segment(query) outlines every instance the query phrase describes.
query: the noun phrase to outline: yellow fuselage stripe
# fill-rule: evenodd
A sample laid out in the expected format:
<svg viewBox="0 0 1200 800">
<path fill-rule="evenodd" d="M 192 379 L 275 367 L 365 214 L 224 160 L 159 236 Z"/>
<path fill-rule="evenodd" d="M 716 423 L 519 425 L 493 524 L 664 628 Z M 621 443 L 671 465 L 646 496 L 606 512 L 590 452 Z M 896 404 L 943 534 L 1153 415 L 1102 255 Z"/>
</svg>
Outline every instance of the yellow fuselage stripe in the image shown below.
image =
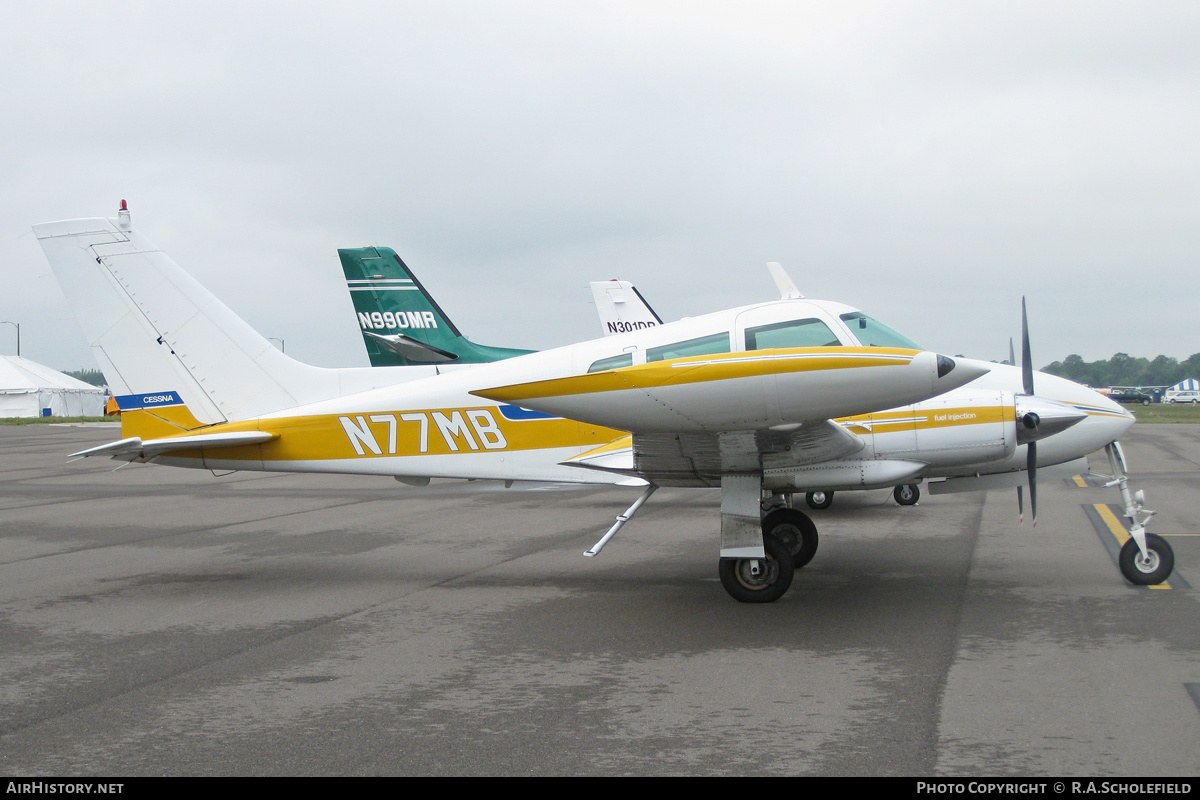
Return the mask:
<svg viewBox="0 0 1200 800">
<path fill-rule="evenodd" d="M 626 432 L 555 417 L 515 420 L 506 419 L 495 405 L 474 407 L 439 409 L 406 409 L 397 411 L 285 417 L 220 424 L 195 429 L 196 434 L 251 431 L 267 431 L 279 437 L 263 444 L 204 448 L 206 456 L 230 460 L 279 462 L 288 461 L 311 461 L 383 457 L 516 452 L 555 448 L 595 448 L 629 437 Z M 122 434 L 150 439 L 187 434 L 177 428 L 164 424 L 157 412 L 126 412 Z M 172 455 L 200 458 L 200 451 L 172 451 Z"/>
<path fill-rule="evenodd" d="M 1015 409 L 1010 405 L 974 406 L 951 407 L 916 411 L 909 409 L 841 418 L 836 421 L 859 435 L 866 435 L 914 429 L 918 430 L 1015 421 Z"/>
</svg>

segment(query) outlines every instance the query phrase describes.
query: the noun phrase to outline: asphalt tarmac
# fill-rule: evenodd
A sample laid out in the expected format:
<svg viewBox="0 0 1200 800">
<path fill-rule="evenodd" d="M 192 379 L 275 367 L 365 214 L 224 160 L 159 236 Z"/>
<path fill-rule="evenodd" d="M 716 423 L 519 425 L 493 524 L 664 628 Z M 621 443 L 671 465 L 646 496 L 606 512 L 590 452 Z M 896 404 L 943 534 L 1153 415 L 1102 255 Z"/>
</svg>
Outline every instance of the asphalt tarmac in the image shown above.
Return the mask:
<svg viewBox="0 0 1200 800">
<path fill-rule="evenodd" d="M 0 774 L 15 776 L 258 775 L 686 775 L 1194 776 L 1200 773 L 1200 628 L 1194 584 L 1200 584 L 1200 527 L 1193 516 L 1200 482 L 1200 425 L 1136 426 L 1125 442 L 1133 483 L 1159 512 L 1149 530 L 1169 537 L 1178 561 L 1168 589 L 1136 588 L 1121 579 L 1098 507 L 1118 503 L 1116 489 L 1061 479 L 1040 485 L 1038 527 L 1018 524 L 1015 491 L 923 497 L 918 506 L 897 507 L 888 491 L 838 493 L 832 508 L 811 513 L 822 536 L 819 551 L 780 602 L 760 607 L 733 602 L 717 581 L 719 494 L 711 490 L 661 489 L 596 559 L 582 556 L 635 497 L 637 490 L 438 481 L 417 489 L 384 478 L 203 472 L 91 459 L 68 464 L 65 454 L 118 437 L 105 427 L 0 427 Z"/>
</svg>

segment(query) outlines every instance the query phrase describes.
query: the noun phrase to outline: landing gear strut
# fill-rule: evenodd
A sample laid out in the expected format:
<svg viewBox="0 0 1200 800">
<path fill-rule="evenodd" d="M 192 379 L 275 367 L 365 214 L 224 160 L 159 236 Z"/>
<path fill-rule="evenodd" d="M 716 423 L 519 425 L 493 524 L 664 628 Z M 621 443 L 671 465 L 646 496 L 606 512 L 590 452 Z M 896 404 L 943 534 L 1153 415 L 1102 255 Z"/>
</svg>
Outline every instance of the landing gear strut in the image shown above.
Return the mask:
<svg viewBox="0 0 1200 800">
<path fill-rule="evenodd" d="M 1146 525 L 1156 512 L 1144 508 L 1144 494 L 1140 491 L 1130 494 L 1124 457 L 1119 443 L 1113 442 L 1105 447 L 1113 473 L 1113 480 L 1105 485 L 1118 487 L 1124 507 L 1124 515 L 1130 522 L 1130 537 L 1121 548 L 1118 559 L 1118 565 L 1125 579 L 1136 585 L 1156 585 L 1165 582 L 1173 570 L 1174 558 L 1172 547 L 1162 537 L 1145 532 Z"/>
<path fill-rule="evenodd" d="M 815 555 L 819 541 L 816 527 L 806 514 L 792 507 L 792 494 L 775 494 L 764 501 L 761 481 L 751 476 L 722 478 L 722 557 L 719 563 L 719 574 L 723 587 L 738 602 L 757 603 L 773 602 L 785 594 L 791 585 L 794 571 L 806 565 Z"/>
</svg>

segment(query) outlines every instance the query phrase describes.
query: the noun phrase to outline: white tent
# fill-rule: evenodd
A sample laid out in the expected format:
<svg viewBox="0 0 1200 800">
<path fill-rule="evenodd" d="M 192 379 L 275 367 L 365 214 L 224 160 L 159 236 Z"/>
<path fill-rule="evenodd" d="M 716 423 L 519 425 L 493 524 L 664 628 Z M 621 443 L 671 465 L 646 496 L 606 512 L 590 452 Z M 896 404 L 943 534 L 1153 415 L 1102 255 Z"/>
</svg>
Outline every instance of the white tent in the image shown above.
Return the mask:
<svg viewBox="0 0 1200 800">
<path fill-rule="evenodd" d="M 55 370 L 27 359 L 13 356 L 0 356 L 0 418 L 54 416 L 103 416 L 107 397 L 106 390 L 78 380 Z"/>
<path fill-rule="evenodd" d="M 1188 378 L 1169 388 L 1168 392 L 1185 391 L 1195 391 L 1200 390 L 1200 381 L 1194 378 Z"/>
</svg>

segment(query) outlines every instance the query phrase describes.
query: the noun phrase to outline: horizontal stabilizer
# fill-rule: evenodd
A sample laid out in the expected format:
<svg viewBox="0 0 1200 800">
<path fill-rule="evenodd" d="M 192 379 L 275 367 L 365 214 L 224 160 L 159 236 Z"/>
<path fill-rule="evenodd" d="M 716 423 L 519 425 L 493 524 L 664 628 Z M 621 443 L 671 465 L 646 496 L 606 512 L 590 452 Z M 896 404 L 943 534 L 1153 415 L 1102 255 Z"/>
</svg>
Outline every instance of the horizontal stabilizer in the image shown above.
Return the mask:
<svg viewBox="0 0 1200 800">
<path fill-rule="evenodd" d="M 402 334 L 394 334 L 388 335 L 365 331 L 363 335 L 375 341 L 382 348 L 387 351 L 419 363 L 445 363 L 454 361 L 459 358 L 456 354 L 438 348 Z"/>
<path fill-rule="evenodd" d="M 247 431 L 245 432 L 232 432 L 143 440 L 139 437 L 132 437 L 74 453 L 69 457 L 85 457 L 103 455 L 119 458 L 130 456 L 141 458 L 149 458 L 167 451 L 240 446 L 258 444 L 277 438 L 278 434 L 259 431 Z"/>
</svg>

